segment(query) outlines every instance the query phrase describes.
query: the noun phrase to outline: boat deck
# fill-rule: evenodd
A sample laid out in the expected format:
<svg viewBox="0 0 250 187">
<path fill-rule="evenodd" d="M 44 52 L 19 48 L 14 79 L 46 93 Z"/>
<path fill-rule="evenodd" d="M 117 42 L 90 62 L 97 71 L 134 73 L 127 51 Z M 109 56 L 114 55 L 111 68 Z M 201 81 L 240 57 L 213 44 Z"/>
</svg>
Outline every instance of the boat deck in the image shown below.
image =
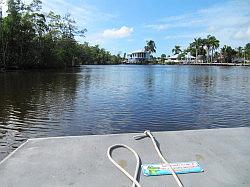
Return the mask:
<svg viewBox="0 0 250 187">
<path fill-rule="evenodd" d="M 99 135 L 68 137 L 30 139 L 22 145 L 0 163 L 0 183 L 2 187 L 8 187 L 23 186 L 27 187 L 40 186 L 52 187 L 59 186 L 83 186 L 98 187 L 111 186 L 120 187 L 131 186 L 131 181 L 124 176 L 108 159 L 106 155 L 107 150 L 110 145 L 119 143 L 128 145 L 138 152 L 141 159 L 142 163 L 159 163 L 160 161 L 149 138 L 145 138 L 140 140 L 135 140 L 131 137 L 139 133 L 132 134 Z M 167 159 L 172 162 L 185 161 L 198 161 L 205 171 L 202 173 L 178 175 L 185 186 L 202 187 L 244 186 L 250 186 L 250 179 L 249 175 L 250 163 L 250 128 L 237 128 L 229 129 L 199 130 L 160 132 L 153 133 L 160 145 L 160 149 Z M 133 174 L 135 165 L 135 160 L 133 154 L 122 148 L 113 151 L 113 157 L 117 160 L 120 165 Z M 158 186 L 176 186 L 172 176 L 165 176 L 147 177 L 140 175 L 140 183 L 143 187 Z"/>
</svg>

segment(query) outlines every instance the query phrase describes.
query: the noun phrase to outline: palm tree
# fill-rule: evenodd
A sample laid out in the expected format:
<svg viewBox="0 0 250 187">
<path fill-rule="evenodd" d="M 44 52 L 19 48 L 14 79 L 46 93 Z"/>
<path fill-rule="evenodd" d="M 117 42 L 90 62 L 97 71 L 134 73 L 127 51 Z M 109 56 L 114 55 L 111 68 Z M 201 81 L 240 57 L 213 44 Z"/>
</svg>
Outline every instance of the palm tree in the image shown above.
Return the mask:
<svg viewBox="0 0 250 187">
<path fill-rule="evenodd" d="M 199 43 L 200 46 L 198 50 L 198 54 L 202 55 L 203 59 L 203 61 L 204 61 L 206 54 L 206 48 L 205 50 L 207 43 L 207 39 L 205 38 L 206 39 L 198 38 L 200 45 Z"/>
<path fill-rule="evenodd" d="M 200 46 L 198 39 L 194 38 L 194 43 L 196 51 L 196 64 L 197 62 L 198 52 L 199 44 Z"/>
<path fill-rule="evenodd" d="M 221 52 L 220 53 L 223 59 L 225 60 L 226 56 L 226 53 L 227 45 L 225 45 L 221 48 Z"/>
<path fill-rule="evenodd" d="M 215 58 L 218 60 L 220 56 L 220 53 L 217 51 L 215 51 L 214 55 L 214 59 Z"/>
<path fill-rule="evenodd" d="M 194 38 L 194 43 L 193 41 L 190 45 L 191 50 L 192 48 L 195 49 L 196 63 L 197 63 L 198 54 L 199 50 L 202 45 L 202 39 L 200 38 L 196 39 L 198 38 Z"/>
<path fill-rule="evenodd" d="M 185 49 L 182 51 L 181 52 L 178 56 L 179 61 L 180 60 L 184 60 L 182 59 L 186 60 L 186 55 L 187 55 L 189 50 L 187 49 L 188 50 Z"/>
<path fill-rule="evenodd" d="M 154 41 L 152 40 L 148 40 L 150 41 L 146 41 L 146 47 L 145 45 L 144 50 L 150 53 L 155 53 L 156 51 L 156 45 Z"/>
<path fill-rule="evenodd" d="M 250 55 L 250 43 L 247 43 L 244 48 L 244 55 L 246 59 L 249 59 Z"/>
<path fill-rule="evenodd" d="M 179 54 L 183 51 L 179 48 L 181 48 L 181 46 L 176 45 L 174 49 L 172 49 L 172 53 L 174 53 L 174 55 Z"/>
<path fill-rule="evenodd" d="M 219 46 L 219 40 L 217 40 L 214 36 L 208 35 L 207 38 L 201 39 L 203 38 L 194 38 L 194 41 L 190 44 L 191 52 L 195 53 L 192 50 L 192 49 L 195 50 L 196 62 L 197 64 L 197 61 L 198 55 L 202 55 L 204 60 L 207 53 L 207 62 L 209 62 L 210 54 L 210 50 L 212 53 L 210 61 L 213 62 L 214 52 Z"/>
<path fill-rule="evenodd" d="M 212 46 L 212 36 L 210 35 L 209 34 L 205 40 L 204 39 L 207 53 L 207 63 L 209 63 L 210 50 Z"/>
<path fill-rule="evenodd" d="M 240 59 L 242 56 L 242 54 L 244 50 L 241 46 L 236 49 L 237 51 L 237 55 Z"/>
<path fill-rule="evenodd" d="M 232 62 L 232 59 L 236 56 L 237 52 L 236 50 L 235 52 L 235 50 L 230 47 L 232 46 L 223 45 L 225 46 L 221 49 L 221 53 L 225 62 L 230 63 Z"/>
<path fill-rule="evenodd" d="M 215 36 L 210 36 L 209 38 L 209 42 L 212 50 L 211 61 L 212 62 L 213 62 L 214 52 L 214 50 L 218 48 L 219 46 L 219 40 L 217 40 Z"/>
</svg>

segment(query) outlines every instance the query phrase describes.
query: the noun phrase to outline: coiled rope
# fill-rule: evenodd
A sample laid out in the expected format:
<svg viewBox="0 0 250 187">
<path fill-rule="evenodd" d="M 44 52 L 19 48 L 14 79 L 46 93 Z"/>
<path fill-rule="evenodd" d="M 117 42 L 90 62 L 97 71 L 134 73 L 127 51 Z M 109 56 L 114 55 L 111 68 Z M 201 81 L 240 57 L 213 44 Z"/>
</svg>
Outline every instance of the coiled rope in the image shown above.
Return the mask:
<svg viewBox="0 0 250 187">
<path fill-rule="evenodd" d="M 140 162 L 140 158 L 138 154 L 131 148 L 126 145 L 122 144 L 117 144 L 110 146 L 107 151 L 107 155 L 110 161 L 122 172 L 133 182 L 132 187 L 138 186 L 136 187 L 141 187 L 141 186 L 137 180 L 138 174 L 139 174 Z M 133 177 L 124 169 L 112 158 L 111 154 L 113 150 L 121 147 L 123 147 L 127 149 L 133 153 L 135 155 L 137 164 L 136 165 L 135 174 L 134 172 L 134 177 Z M 161 159 L 169 168 L 176 182 L 179 187 L 183 187 L 183 185 L 175 172 L 169 163 L 163 156 L 158 147 L 154 137 L 153 136 L 149 130 L 145 130 L 144 135 L 133 136 L 135 137 L 133 138 L 137 140 L 146 137 L 150 137 L 150 139 L 151 139 L 155 149 Z"/>
</svg>

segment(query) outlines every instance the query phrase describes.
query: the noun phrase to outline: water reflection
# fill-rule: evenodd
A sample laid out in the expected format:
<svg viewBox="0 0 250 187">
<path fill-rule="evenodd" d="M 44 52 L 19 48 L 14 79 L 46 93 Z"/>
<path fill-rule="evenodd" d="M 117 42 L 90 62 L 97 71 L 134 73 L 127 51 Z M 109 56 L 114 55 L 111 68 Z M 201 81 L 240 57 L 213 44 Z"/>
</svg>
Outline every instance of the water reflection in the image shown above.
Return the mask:
<svg viewBox="0 0 250 187">
<path fill-rule="evenodd" d="M 249 102 L 250 98 L 250 68 L 242 67 L 235 67 L 225 68 L 221 67 L 187 66 L 138 66 L 123 65 L 119 66 L 84 66 L 70 71 L 50 72 L 16 72 L 0 74 L 0 159 L 19 145 L 28 138 L 37 137 L 113 133 L 136 132 L 148 129 L 153 131 L 168 130 L 179 130 L 208 128 L 249 126 L 250 116 Z"/>
<path fill-rule="evenodd" d="M 44 136 L 57 135 L 56 131 L 62 127 L 59 126 L 65 111 L 72 111 L 76 95 L 77 81 L 77 74 L 73 72 L 12 72 L 8 73 L 0 74 L 0 81 L 1 85 L 0 94 L 1 98 L 0 103 L 0 151 L 5 154 L 20 145 L 20 142 L 32 137 L 40 137 Z"/>
<path fill-rule="evenodd" d="M 155 68 L 151 66 L 144 66 L 145 70 L 144 74 L 143 77 L 144 75 L 144 80 L 145 88 L 149 91 L 153 89 L 155 82 L 155 76 L 158 76 L 155 73 Z"/>
</svg>

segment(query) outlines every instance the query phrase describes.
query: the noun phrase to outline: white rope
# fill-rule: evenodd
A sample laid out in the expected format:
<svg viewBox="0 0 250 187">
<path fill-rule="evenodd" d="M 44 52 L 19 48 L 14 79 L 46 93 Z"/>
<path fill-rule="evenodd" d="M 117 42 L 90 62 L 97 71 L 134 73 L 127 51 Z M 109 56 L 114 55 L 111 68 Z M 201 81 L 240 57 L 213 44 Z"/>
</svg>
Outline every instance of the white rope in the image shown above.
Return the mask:
<svg viewBox="0 0 250 187">
<path fill-rule="evenodd" d="M 135 184 L 137 187 L 141 187 L 137 180 L 137 176 L 139 171 L 140 163 L 140 159 L 137 153 L 131 148 L 125 145 L 121 144 L 116 144 L 114 145 L 113 145 L 108 148 L 107 155 L 110 161 L 122 172 L 133 182 L 132 187 L 135 187 Z M 134 177 L 133 177 L 125 170 L 115 161 L 113 159 L 111 155 L 112 150 L 119 147 L 123 147 L 131 151 L 135 156 L 137 161 Z M 178 177 L 171 166 L 163 156 L 160 151 L 155 140 L 153 136 L 149 130 L 146 130 L 143 135 L 134 136 L 135 139 L 138 139 L 143 138 L 149 136 L 152 141 L 155 148 L 159 156 L 162 160 L 170 169 L 170 171 L 179 187 L 183 187 L 183 185 Z"/>
<path fill-rule="evenodd" d="M 137 179 L 137 175 L 139 174 L 140 163 L 140 159 L 137 153 L 131 148 L 125 145 L 121 144 L 116 144 L 114 145 L 113 145 L 108 148 L 107 155 L 110 161 L 122 172 L 133 182 L 132 187 L 135 187 L 136 184 L 137 187 L 141 187 L 142 186 L 138 183 Z M 114 160 L 111 155 L 113 149 L 119 148 L 122 147 L 123 147 L 129 150 L 135 155 L 136 159 L 136 167 L 134 175 L 134 177 L 133 177 Z"/>
<path fill-rule="evenodd" d="M 171 173 L 173 176 L 179 187 L 183 187 L 183 185 L 175 172 L 172 167 L 169 163 L 163 156 L 159 149 L 153 136 L 149 130 L 146 130 L 144 133 L 144 134 L 149 136 L 150 137 L 157 152 L 159 156 L 162 160 L 170 169 Z"/>
</svg>

